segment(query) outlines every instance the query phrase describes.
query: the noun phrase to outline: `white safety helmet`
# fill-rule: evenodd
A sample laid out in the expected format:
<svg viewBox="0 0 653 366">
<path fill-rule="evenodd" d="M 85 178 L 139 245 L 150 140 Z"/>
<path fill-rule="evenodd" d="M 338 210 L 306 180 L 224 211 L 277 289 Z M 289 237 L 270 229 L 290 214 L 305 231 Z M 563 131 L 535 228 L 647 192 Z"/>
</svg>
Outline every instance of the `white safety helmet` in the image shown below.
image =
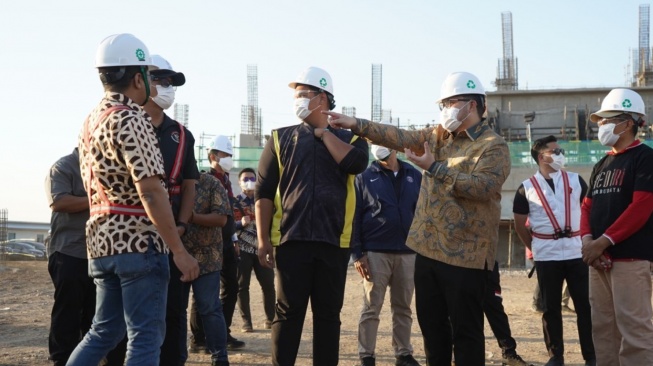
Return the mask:
<svg viewBox="0 0 653 366">
<path fill-rule="evenodd" d="M 185 84 L 185 77 L 183 73 L 174 71 L 171 64 L 165 59 L 159 55 L 152 55 L 152 65 L 158 68 L 155 70 L 150 70 L 150 74 L 160 77 L 168 77 L 172 82 L 172 86 L 181 86 Z"/>
<path fill-rule="evenodd" d="M 630 113 L 637 122 L 646 115 L 645 110 L 645 105 L 641 96 L 633 90 L 622 88 L 617 88 L 611 90 L 602 102 L 600 110 L 590 115 L 590 120 L 597 123 L 600 119 L 614 117 L 621 114 Z"/>
<path fill-rule="evenodd" d="M 140 40 L 131 34 L 124 33 L 112 35 L 102 40 L 96 52 L 95 63 L 95 68 L 106 67 L 135 66 L 148 66 L 153 65 L 151 56 L 145 44 Z"/>
<path fill-rule="evenodd" d="M 486 95 L 484 87 L 478 78 L 473 74 L 466 72 L 455 72 L 448 75 L 444 81 L 441 87 L 440 99 L 435 102 L 439 103 L 444 100 L 459 95 L 477 94 L 485 96 Z"/>
<path fill-rule="evenodd" d="M 217 135 L 211 142 L 207 150 L 211 151 L 212 150 L 216 150 L 224 152 L 228 154 L 233 155 L 233 147 L 232 143 L 228 137 L 223 135 Z"/>
<path fill-rule="evenodd" d="M 295 89 L 297 84 L 302 84 L 312 86 L 325 91 L 333 96 L 333 87 L 331 78 L 329 74 L 324 70 L 320 68 L 314 67 L 309 67 L 300 74 L 293 82 L 289 83 L 289 87 Z"/>
</svg>

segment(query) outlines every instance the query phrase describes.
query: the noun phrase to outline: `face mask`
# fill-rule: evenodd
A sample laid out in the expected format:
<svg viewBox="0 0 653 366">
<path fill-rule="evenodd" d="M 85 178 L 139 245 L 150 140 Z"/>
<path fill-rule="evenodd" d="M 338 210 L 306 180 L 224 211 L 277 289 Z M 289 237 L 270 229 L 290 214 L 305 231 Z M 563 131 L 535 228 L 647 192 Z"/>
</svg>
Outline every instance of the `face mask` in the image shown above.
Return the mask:
<svg viewBox="0 0 653 366">
<path fill-rule="evenodd" d="M 453 107 L 445 108 L 440 112 L 440 122 L 445 130 L 450 131 L 448 132 L 453 132 L 460 127 L 463 122 L 469 115 L 469 114 L 462 120 L 458 120 L 458 115 L 461 109 Z M 470 102 L 468 102 L 462 107 L 464 108 Z"/>
<path fill-rule="evenodd" d="M 601 144 L 605 146 L 613 146 L 618 140 L 620 135 L 626 131 L 622 131 L 620 134 L 616 134 L 613 132 L 617 125 L 624 123 L 626 121 L 615 124 L 607 124 L 600 126 L 599 125 L 598 138 Z"/>
<path fill-rule="evenodd" d="M 241 183 L 241 187 L 243 191 L 252 191 L 255 189 L 255 185 L 256 183 L 251 181 L 247 181 L 243 183 Z"/>
<path fill-rule="evenodd" d="M 175 89 L 171 86 L 165 88 L 160 85 L 156 85 L 157 92 L 157 96 L 151 98 L 157 105 L 163 109 L 167 109 L 171 107 L 174 102 L 175 98 Z"/>
<path fill-rule="evenodd" d="M 374 156 L 376 160 L 380 160 L 387 159 L 391 153 L 391 152 L 388 148 L 381 146 L 380 146 L 375 150 L 373 152 L 373 156 Z"/>
<path fill-rule="evenodd" d="M 218 162 L 219 166 L 226 172 L 230 171 L 233 167 L 233 161 L 231 157 L 222 157 Z"/>
<path fill-rule="evenodd" d="M 566 162 L 565 156 L 562 153 L 558 155 L 552 154 L 551 157 L 554 161 L 549 163 L 549 164 L 554 170 L 558 171 L 564 167 Z"/>
<path fill-rule="evenodd" d="M 316 107 L 312 110 L 309 109 L 309 105 L 312 100 L 317 97 L 317 95 L 311 99 L 307 98 L 296 98 L 294 102 L 294 112 L 297 117 L 302 120 L 306 118 L 315 110 L 321 106 Z"/>
</svg>

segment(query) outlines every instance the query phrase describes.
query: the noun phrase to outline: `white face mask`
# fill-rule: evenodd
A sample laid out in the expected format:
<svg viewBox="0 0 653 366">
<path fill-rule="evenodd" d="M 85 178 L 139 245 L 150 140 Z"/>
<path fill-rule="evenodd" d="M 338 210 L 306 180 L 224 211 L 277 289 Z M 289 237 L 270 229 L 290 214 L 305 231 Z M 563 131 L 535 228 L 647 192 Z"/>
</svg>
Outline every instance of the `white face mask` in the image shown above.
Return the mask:
<svg viewBox="0 0 653 366">
<path fill-rule="evenodd" d="M 316 96 L 310 99 L 308 98 L 296 98 L 294 102 L 294 113 L 299 119 L 303 120 L 309 116 L 312 112 L 320 107 L 320 105 L 312 110 L 309 109 L 309 105 L 312 100 L 318 96 L 317 94 Z"/>
<path fill-rule="evenodd" d="M 252 181 L 246 181 L 241 183 L 241 189 L 244 191 L 252 191 L 255 189 L 255 185 L 256 183 Z"/>
<path fill-rule="evenodd" d="M 566 161 L 565 157 L 562 153 L 558 155 L 552 154 L 551 157 L 553 160 L 552 162 L 548 163 L 554 170 L 558 171 L 563 168 L 564 168 Z"/>
<path fill-rule="evenodd" d="M 170 86 L 165 88 L 160 85 L 156 85 L 157 92 L 157 96 L 151 98 L 157 105 L 163 109 L 167 109 L 171 107 L 174 102 L 175 98 L 175 92 L 174 87 Z"/>
<path fill-rule="evenodd" d="M 460 127 L 463 122 L 469 115 L 469 114 L 462 120 L 458 120 L 458 115 L 461 109 L 453 107 L 443 108 L 440 114 L 440 122 L 445 130 L 450 131 L 448 132 L 453 132 Z M 467 102 L 463 107 L 464 107 L 471 102 Z"/>
<path fill-rule="evenodd" d="M 218 161 L 218 165 L 222 168 L 221 169 L 226 172 L 230 171 L 233 167 L 233 161 L 231 157 L 223 157 Z"/>
<path fill-rule="evenodd" d="M 625 121 L 619 123 L 615 124 L 606 124 L 599 126 L 598 137 L 601 144 L 605 146 L 613 146 L 618 140 L 620 135 L 626 131 L 624 129 L 620 134 L 616 134 L 613 132 L 617 125 L 624 123 Z"/>
<path fill-rule="evenodd" d="M 379 146 L 375 151 L 374 149 L 373 155 L 376 160 L 381 160 L 388 157 L 391 153 L 391 152 L 388 148 L 381 146 Z"/>
</svg>

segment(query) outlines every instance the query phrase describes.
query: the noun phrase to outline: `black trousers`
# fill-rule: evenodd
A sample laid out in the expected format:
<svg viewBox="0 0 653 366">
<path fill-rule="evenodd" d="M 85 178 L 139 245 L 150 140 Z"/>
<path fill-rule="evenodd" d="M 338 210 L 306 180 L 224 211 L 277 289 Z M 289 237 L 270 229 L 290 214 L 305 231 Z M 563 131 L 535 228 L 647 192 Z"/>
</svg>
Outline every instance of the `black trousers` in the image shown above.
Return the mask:
<svg viewBox="0 0 653 366">
<path fill-rule="evenodd" d="M 595 358 L 592 336 L 591 310 L 589 300 L 589 267 L 580 259 L 557 261 L 534 261 L 538 275 L 537 277 L 544 305 L 544 311 L 542 317 L 544 339 L 550 357 L 564 355 L 563 328 L 561 304 L 563 281 L 567 281 L 569 293 L 573 301 L 577 319 L 577 325 L 582 355 L 585 360 L 590 360 Z"/>
<path fill-rule="evenodd" d="M 349 249 L 319 242 L 287 242 L 275 248 L 275 253 L 277 272 L 277 294 L 276 315 L 272 328 L 272 364 L 276 366 L 290 366 L 295 364 L 309 299 L 313 316 L 313 365 L 326 366 L 337 365 L 339 360 L 340 314 L 343 305 L 347 268 L 349 260 Z"/>
<path fill-rule="evenodd" d="M 415 265 L 415 301 L 418 321 L 423 336 L 425 353 L 428 366 L 451 366 L 452 348 L 457 365 L 474 366 L 485 366 L 485 350 L 483 304 L 487 279 L 488 271 L 481 269 L 472 269 L 449 265 L 417 254 Z"/>
<path fill-rule="evenodd" d="M 253 271 L 261 287 L 263 295 L 263 304 L 266 317 L 266 321 L 270 322 L 274 319 L 276 299 L 274 281 L 274 270 L 272 269 L 263 267 L 260 263 L 257 255 L 252 253 L 241 253 L 241 259 L 238 268 L 238 307 L 244 324 L 252 326 L 252 320 L 250 306 L 250 286 L 252 271 Z"/>
<path fill-rule="evenodd" d="M 182 355 L 182 350 L 186 347 L 185 318 L 185 314 L 183 306 L 183 285 L 180 279 L 182 274 L 176 266 L 174 262 L 172 252 L 169 256 L 170 278 L 168 286 L 167 302 L 166 307 L 166 332 L 164 341 L 161 347 L 160 358 L 160 366 L 178 366 L 183 364 Z"/>
<path fill-rule="evenodd" d="M 220 279 L 220 299 L 222 304 L 228 338 L 231 332 L 230 327 L 232 322 L 236 304 L 238 299 L 238 265 L 239 259 L 235 253 L 234 244 L 223 246 L 223 262 Z M 192 300 L 189 321 L 192 335 L 191 342 L 198 345 L 205 345 L 205 335 L 202 323 L 194 301 Z"/>
<path fill-rule="evenodd" d="M 498 262 L 495 261 L 493 271 L 489 273 L 483 306 L 485 315 L 499 346 L 503 353 L 510 352 L 514 352 L 516 348 L 516 341 L 511 335 L 511 331 L 508 317 L 505 312 L 502 302 L 501 292 L 500 277 Z"/>
<path fill-rule="evenodd" d="M 48 339 L 49 351 L 49 359 L 55 362 L 55 365 L 65 365 L 72 352 L 82 338 L 90 328 L 95 311 L 96 296 L 95 285 L 92 278 L 88 274 L 88 260 L 70 256 L 56 251 L 48 259 L 48 270 L 55 289 L 54 296 L 54 302 L 51 314 L 51 325 Z"/>
</svg>

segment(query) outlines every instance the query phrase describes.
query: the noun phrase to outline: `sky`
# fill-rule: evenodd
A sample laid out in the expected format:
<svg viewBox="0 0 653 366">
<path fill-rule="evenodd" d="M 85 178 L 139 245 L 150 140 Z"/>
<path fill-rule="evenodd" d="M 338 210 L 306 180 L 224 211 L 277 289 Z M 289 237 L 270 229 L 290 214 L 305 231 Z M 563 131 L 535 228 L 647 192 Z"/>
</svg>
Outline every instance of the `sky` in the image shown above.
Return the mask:
<svg viewBox="0 0 653 366">
<path fill-rule="evenodd" d="M 287 85 L 309 66 L 321 67 L 331 74 L 337 107 L 356 106 L 358 117 L 371 117 L 371 64 L 383 64 L 383 109 L 388 109 L 405 124 L 424 124 L 438 119 L 437 99 L 442 81 L 450 72 L 467 71 L 477 75 L 488 92 L 496 89 L 491 82 L 496 78 L 498 61 L 502 56 L 501 12 L 511 11 L 513 20 L 513 50 L 518 62 L 519 89 L 539 89 L 625 86 L 630 50 L 638 47 L 639 0 L 552 0 L 539 2 L 518 0 L 483 0 L 460 2 L 429 0 L 333 0 L 329 1 L 253 0 L 230 1 L 216 0 L 153 1 L 23 0 L 3 2 L 3 20 L 0 24 L 0 99 L 3 111 L 3 138 L 0 144 L 0 209 L 7 209 L 10 221 L 48 222 L 51 214 L 44 192 L 44 179 L 52 163 L 75 148 L 78 134 L 86 116 L 102 98 L 103 91 L 93 63 L 98 42 L 114 33 L 132 33 L 145 43 L 152 54 L 160 54 L 187 77 L 187 84 L 177 89 L 176 102 L 190 105 L 189 129 L 199 141 L 202 134 L 239 134 L 241 105 L 247 104 L 247 64 L 258 65 L 258 97 L 264 135 L 274 128 L 298 123 L 292 111 L 292 92 Z"/>
</svg>

